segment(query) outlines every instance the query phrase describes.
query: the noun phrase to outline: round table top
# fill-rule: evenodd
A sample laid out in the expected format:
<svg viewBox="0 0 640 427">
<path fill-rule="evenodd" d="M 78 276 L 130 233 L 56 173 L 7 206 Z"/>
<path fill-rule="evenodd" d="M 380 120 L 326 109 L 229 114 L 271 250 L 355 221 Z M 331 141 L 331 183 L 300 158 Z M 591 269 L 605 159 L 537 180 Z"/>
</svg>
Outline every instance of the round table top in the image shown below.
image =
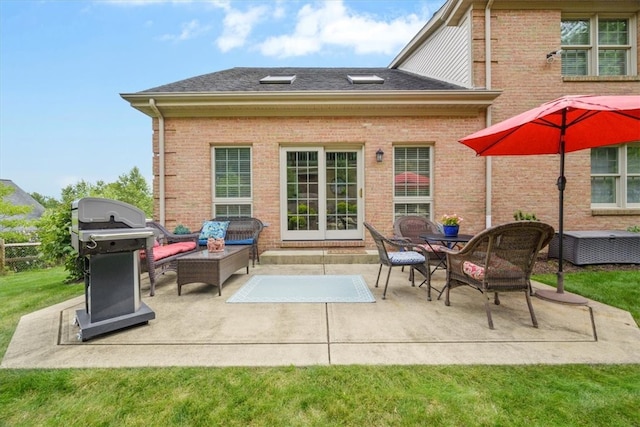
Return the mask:
<svg viewBox="0 0 640 427">
<path fill-rule="evenodd" d="M 437 234 L 428 234 L 420 235 L 420 237 L 428 241 L 439 242 L 445 242 L 452 243 L 454 242 L 458 243 L 463 242 L 467 242 L 475 236 L 468 234 L 459 234 L 455 236 L 446 236 L 443 234 L 435 233 Z"/>
</svg>

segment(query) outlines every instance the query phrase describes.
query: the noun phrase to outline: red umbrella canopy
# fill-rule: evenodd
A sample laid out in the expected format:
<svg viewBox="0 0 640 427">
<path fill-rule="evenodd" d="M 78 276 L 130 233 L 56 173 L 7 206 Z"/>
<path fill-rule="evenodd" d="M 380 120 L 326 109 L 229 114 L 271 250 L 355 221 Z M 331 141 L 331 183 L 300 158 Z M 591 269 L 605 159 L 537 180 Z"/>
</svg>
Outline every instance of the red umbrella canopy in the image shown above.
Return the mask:
<svg viewBox="0 0 640 427">
<path fill-rule="evenodd" d="M 502 155 L 558 154 L 579 150 L 640 140 L 640 96 L 635 95 L 623 96 L 566 96 L 546 103 L 463 138 L 459 141 L 475 150 L 480 156 Z M 564 150 L 561 148 L 564 139 Z"/>
</svg>

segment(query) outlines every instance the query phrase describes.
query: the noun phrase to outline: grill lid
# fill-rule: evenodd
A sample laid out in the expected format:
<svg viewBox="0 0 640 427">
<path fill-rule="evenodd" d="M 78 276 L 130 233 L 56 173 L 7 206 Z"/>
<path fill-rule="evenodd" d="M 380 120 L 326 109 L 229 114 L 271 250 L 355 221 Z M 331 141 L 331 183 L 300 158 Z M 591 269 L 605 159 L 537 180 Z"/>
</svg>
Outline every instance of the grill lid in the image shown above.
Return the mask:
<svg viewBox="0 0 640 427">
<path fill-rule="evenodd" d="M 120 228 L 144 228 L 146 225 L 146 219 L 143 211 L 129 204 L 115 200 L 100 198 L 86 197 L 73 202 L 72 205 L 72 224 L 75 229 Z"/>
</svg>

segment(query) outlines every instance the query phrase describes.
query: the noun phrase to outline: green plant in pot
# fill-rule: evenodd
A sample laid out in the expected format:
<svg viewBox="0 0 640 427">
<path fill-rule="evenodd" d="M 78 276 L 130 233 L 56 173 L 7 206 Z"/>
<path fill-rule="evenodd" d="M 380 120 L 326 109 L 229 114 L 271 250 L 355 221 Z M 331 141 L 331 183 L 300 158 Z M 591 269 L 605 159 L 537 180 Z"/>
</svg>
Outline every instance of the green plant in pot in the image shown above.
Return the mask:
<svg viewBox="0 0 640 427">
<path fill-rule="evenodd" d="M 315 217 L 317 213 L 313 208 L 309 208 L 306 204 L 301 203 L 297 205 L 297 210 L 296 215 L 289 216 L 288 221 L 288 230 L 295 230 L 306 229 L 308 221 L 308 219 L 311 219 Z"/>
<path fill-rule="evenodd" d="M 463 219 L 456 214 L 448 215 L 450 214 L 446 214 L 441 217 L 441 222 L 443 226 L 443 231 L 444 235 L 450 237 L 457 236 L 459 230 L 459 226 Z"/>
<path fill-rule="evenodd" d="M 336 212 L 339 214 L 353 214 L 357 212 L 357 204 L 350 204 L 346 202 L 338 202 L 336 206 Z"/>
<path fill-rule="evenodd" d="M 174 234 L 180 235 L 189 234 L 191 233 L 189 229 L 190 228 L 188 228 L 181 224 L 180 224 L 174 228 Z"/>
</svg>

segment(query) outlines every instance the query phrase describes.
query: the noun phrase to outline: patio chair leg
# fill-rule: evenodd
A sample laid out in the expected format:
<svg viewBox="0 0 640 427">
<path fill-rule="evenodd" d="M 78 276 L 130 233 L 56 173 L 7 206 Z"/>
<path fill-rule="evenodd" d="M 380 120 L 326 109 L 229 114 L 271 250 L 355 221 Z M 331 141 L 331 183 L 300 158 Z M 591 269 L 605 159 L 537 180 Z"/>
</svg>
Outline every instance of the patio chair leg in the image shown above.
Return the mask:
<svg viewBox="0 0 640 427">
<path fill-rule="evenodd" d="M 427 291 L 428 301 L 431 301 L 431 280 L 430 270 L 428 266 L 427 266 L 425 267 L 424 268 L 424 272 L 421 268 L 417 268 L 417 269 L 425 278 L 418 287 L 422 287 L 426 282 L 427 286 Z M 414 269 L 413 266 L 412 269 Z"/>
<path fill-rule="evenodd" d="M 485 307 L 488 320 L 488 324 L 490 329 L 494 329 L 490 308 L 490 297 L 488 293 L 484 291 L 485 297 Z"/>
<path fill-rule="evenodd" d="M 445 288 L 440 293 L 438 299 L 442 296 L 442 292 L 446 290 L 445 297 L 445 304 L 446 306 L 450 306 L 449 294 L 450 290 L 450 274 L 448 269 L 447 271 L 446 277 Z"/>
<path fill-rule="evenodd" d="M 375 287 L 378 287 L 379 281 L 380 276 L 382 268 L 382 266 L 384 265 L 380 264 L 378 273 L 376 282 Z"/>
<path fill-rule="evenodd" d="M 386 294 L 389 280 L 392 268 L 393 267 L 389 267 L 387 276 L 385 286 L 383 293 L 382 299 L 386 299 Z"/>
<path fill-rule="evenodd" d="M 529 293 L 525 290 L 525 295 L 530 313 L 533 325 L 536 328 L 538 328 L 538 324 L 533 308 L 531 300 Z"/>
</svg>

